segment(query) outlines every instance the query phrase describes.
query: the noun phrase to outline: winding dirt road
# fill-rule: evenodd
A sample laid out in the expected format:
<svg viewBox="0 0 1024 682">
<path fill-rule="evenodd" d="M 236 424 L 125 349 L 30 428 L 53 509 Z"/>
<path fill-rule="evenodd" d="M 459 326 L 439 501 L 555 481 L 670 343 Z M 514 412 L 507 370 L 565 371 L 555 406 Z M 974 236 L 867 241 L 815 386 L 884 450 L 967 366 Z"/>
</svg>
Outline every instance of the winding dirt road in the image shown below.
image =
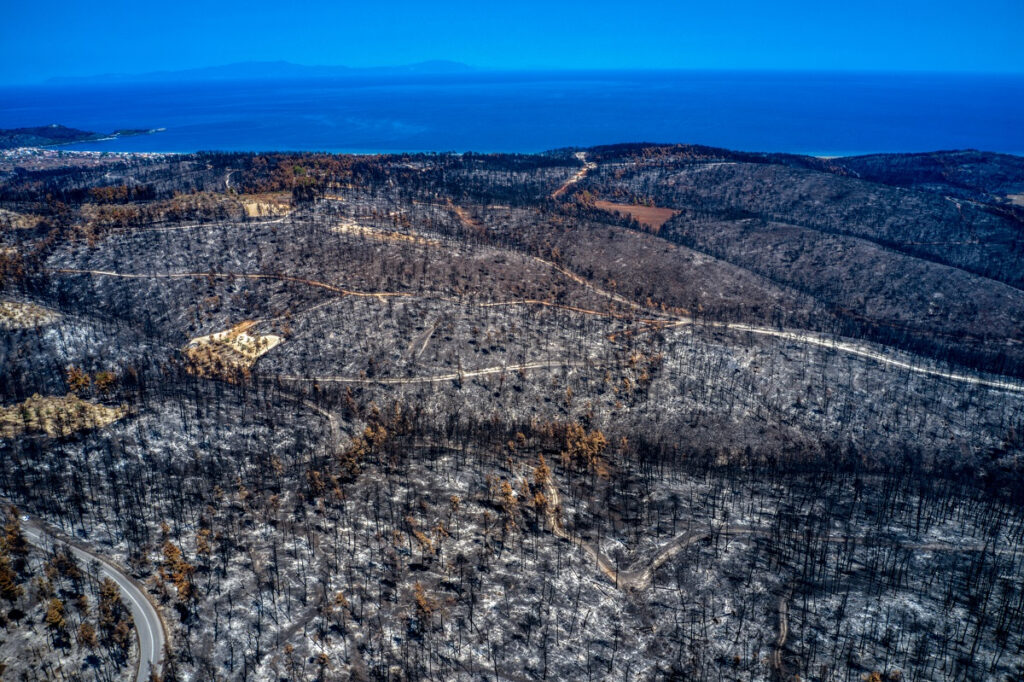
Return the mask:
<svg viewBox="0 0 1024 682">
<path fill-rule="evenodd" d="M 715 529 L 709 524 L 705 527 L 684 531 L 668 541 L 649 558 L 641 557 L 624 569 L 617 569 L 615 562 L 604 554 L 599 548 L 566 528 L 561 518 L 562 512 L 561 499 L 552 473 L 545 484 L 548 502 L 545 512 L 549 527 L 554 535 L 579 547 L 593 559 L 598 569 L 614 583 L 617 588 L 626 591 L 644 591 L 652 584 L 655 572 L 665 563 L 687 547 L 713 536 L 771 536 L 772 530 L 744 525 L 728 525 Z M 851 542 L 869 545 L 886 545 L 921 551 L 974 552 L 994 551 L 986 543 L 960 543 L 891 541 L 839 534 L 833 534 L 821 539 L 828 543 L 842 543 Z M 784 612 L 780 611 L 781 641 L 785 642 Z M 794 533 L 789 537 L 802 538 L 802 534 Z M 1007 550 L 995 550 L 996 554 Z"/>
<path fill-rule="evenodd" d="M 339 295 L 373 299 L 383 302 L 393 298 L 420 299 L 433 298 L 437 300 L 482 308 L 527 305 L 537 306 L 614 319 L 630 320 L 659 329 L 696 325 L 697 321 L 690 317 L 670 316 L 666 318 L 638 318 L 633 314 L 589 309 L 538 299 L 526 299 L 492 302 L 474 302 L 448 296 L 406 292 L 366 292 L 347 289 L 324 282 L 295 276 L 260 273 L 200 272 L 172 273 L 126 273 L 103 270 L 61 268 L 46 271 L 52 274 L 79 275 L 133 279 L 188 279 L 216 277 L 289 282 L 323 289 Z M 857 342 L 833 338 L 818 333 L 799 330 L 781 330 L 739 323 L 719 322 L 702 323 L 705 327 L 772 337 L 824 348 L 870 359 L 882 364 L 924 375 L 1016 393 L 1024 393 L 1024 384 L 1008 378 L 991 378 L 941 369 L 911 362 L 909 353 L 904 354 L 905 359 L 896 358 Z M 348 383 L 427 383 L 450 380 L 450 374 L 416 379 L 380 379 L 371 381 L 352 377 L 323 377 L 322 381 Z M 501 372 L 501 367 L 460 374 L 468 376 Z M 536 363 L 506 368 L 528 370 L 542 368 Z M 548 362 L 545 367 L 568 366 L 573 363 Z M 308 377 L 280 377 L 291 380 L 308 380 Z M 612 295 L 603 290 L 596 289 L 601 294 Z"/>
<path fill-rule="evenodd" d="M 556 199 L 565 194 L 571 186 L 582 180 L 589 172 L 597 167 L 596 163 L 586 161 L 586 152 L 576 152 L 575 156 L 585 165 L 551 194 L 551 198 Z"/>
<path fill-rule="evenodd" d="M 346 296 L 373 298 L 382 299 L 400 297 L 418 297 L 416 294 L 401 292 L 363 292 L 341 288 L 321 281 L 285 275 L 278 275 L 262 273 L 189 272 L 183 273 L 123 273 L 114 271 L 62 268 L 47 271 L 56 274 L 74 274 L 131 279 L 184 279 L 207 278 L 212 277 L 278 281 L 296 283 L 323 289 Z"/>
<path fill-rule="evenodd" d="M 594 284 L 589 280 L 563 267 L 552 261 L 547 260 L 537 256 L 531 256 L 534 260 L 549 267 L 558 272 L 570 280 L 599 295 L 626 307 L 639 310 L 646 310 L 643 306 L 632 300 L 620 295 L 606 290 Z"/>
<path fill-rule="evenodd" d="M 860 344 L 836 339 L 810 332 L 794 331 L 785 331 L 752 326 L 738 323 L 713 323 L 715 327 L 784 339 L 835 350 L 877 361 L 883 364 L 921 374 L 1018 393 L 1024 393 L 1024 384 L 1006 379 L 993 379 L 918 365 L 886 355 Z"/>
<path fill-rule="evenodd" d="M 276 375 L 272 378 L 283 381 L 315 383 L 370 384 L 401 385 L 431 383 L 460 380 L 471 377 L 483 376 L 511 372 L 522 372 L 540 369 L 550 369 L 594 366 L 590 363 L 582 362 L 552 361 L 539 361 L 515 365 L 501 365 L 472 370 L 465 370 L 425 376 L 401 378 L 377 378 L 334 376 L 326 376 L 306 377 L 295 375 Z"/>
<path fill-rule="evenodd" d="M 618 570 L 614 562 L 593 545 L 565 528 L 561 516 L 562 511 L 560 495 L 551 474 L 546 484 L 548 503 L 545 512 L 553 534 L 579 547 L 594 559 L 596 566 L 621 590 L 642 591 L 649 587 L 658 568 L 685 548 L 711 536 L 712 531 L 711 527 L 685 531 L 668 542 L 650 559 L 639 559 L 626 570 Z M 729 535 L 737 535 L 747 531 L 739 528 L 722 531 Z"/>
<path fill-rule="evenodd" d="M 788 637 L 788 603 L 789 595 L 779 597 L 778 608 L 778 622 L 779 624 L 778 633 L 771 659 L 773 669 L 778 673 L 782 673 L 782 655 L 784 647 Z"/>
</svg>

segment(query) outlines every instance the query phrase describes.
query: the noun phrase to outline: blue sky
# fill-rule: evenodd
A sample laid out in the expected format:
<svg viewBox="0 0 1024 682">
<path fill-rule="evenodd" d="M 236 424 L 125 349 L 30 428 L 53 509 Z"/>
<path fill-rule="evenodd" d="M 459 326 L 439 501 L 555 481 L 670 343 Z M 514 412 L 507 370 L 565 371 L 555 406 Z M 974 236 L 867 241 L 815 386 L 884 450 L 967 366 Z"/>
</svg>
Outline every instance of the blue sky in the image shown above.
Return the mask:
<svg viewBox="0 0 1024 682">
<path fill-rule="evenodd" d="M 178 2 L 10 1 L 4 9 L 0 30 L 0 82 L 34 82 L 51 76 L 184 69 L 242 61 L 285 60 L 301 64 L 392 65 L 444 58 L 486 68 L 666 68 L 1024 72 L 1024 0 L 704 0 L 700 2 L 581 2 L 456 0 L 452 2 L 312 2 L 271 0 L 182 0 Z"/>
</svg>

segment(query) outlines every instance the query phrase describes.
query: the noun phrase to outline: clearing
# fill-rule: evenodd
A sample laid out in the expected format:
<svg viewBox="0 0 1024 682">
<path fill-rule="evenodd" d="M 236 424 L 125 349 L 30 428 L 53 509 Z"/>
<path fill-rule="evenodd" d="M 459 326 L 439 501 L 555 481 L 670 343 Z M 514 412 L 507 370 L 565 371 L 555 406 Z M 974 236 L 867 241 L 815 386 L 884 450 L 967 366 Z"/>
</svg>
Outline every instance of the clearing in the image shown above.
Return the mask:
<svg viewBox="0 0 1024 682">
<path fill-rule="evenodd" d="M 251 218 L 266 217 L 275 217 L 287 214 L 291 209 L 290 196 L 282 191 L 277 193 L 251 194 L 243 194 L 238 196 L 247 217 Z"/>
<path fill-rule="evenodd" d="M 182 351 L 190 363 L 190 370 L 199 376 L 231 378 L 240 374 L 245 375 L 260 357 L 283 341 L 282 337 L 274 335 L 254 335 L 247 333 L 257 322 L 250 320 L 241 322 L 228 330 L 192 339 Z"/>
<path fill-rule="evenodd" d="M 350 234 L 363 238 L 382 242 L 407 243 L 430 246 L 440 246 L 440 241 L 410 234 L 361 225 L 353 222 L 343 222 L 331 228 L 335 233 Z"/>
<path fill-rule="evenodd" d="M 70 393 L 64 396 L 41 396 L 37 393 L 19 404 L 0 408 L 0 437 L 15 438 L 27 432 L 44 432 L 52 437 L 66 436 L 78 431 L 100 428 L 115 422 L 128 414 L 127 406 L 111 407 L 86 401 Z"/>
<path fill-rule="evenodd" d="M 679 214 L 679 210 L 658 207 L 626 204 L 620 204 L 602 200 L 594 201 L 594 206 L 600 209 L 625 215 L 636 220 L 656 235 L 667 221 Z"/>
<path fill-rule="evenodd" d="M 31 229 L 36 227 L 45 219 L 41 216 L 21 213 L 4 209 L 0 209 L 0 228 L 19 229 Z"/>
<path fill-rule="evenodd" d="M 11 301 L 0 301 L 0 329 L 20 329 L 40 327 L 52 323 L 60 318 L 60 314 L 55 311 L 34 304 Z"/>
</svg>

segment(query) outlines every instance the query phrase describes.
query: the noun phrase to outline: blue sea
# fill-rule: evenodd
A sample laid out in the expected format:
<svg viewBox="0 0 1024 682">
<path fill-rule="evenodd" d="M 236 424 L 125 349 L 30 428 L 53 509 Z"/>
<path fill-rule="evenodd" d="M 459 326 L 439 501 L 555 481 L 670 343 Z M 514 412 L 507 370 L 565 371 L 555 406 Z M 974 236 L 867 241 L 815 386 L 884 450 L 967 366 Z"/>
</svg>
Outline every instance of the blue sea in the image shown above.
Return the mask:
<svg viewBox="0 0 1024 682">
<path fill-rule="evenodd" d="M 120 128 L 166 129 L 156 134 L 66 146 L 70 149 L 118 151 L 185 152 L 200 150 L 314 150 L 336 152 L 463 151 L 535 152 L 555 148 L 639 141 L 696 143 L 743 150 L 835 155 L 968 148 L 1024 154 L 1024 76 L 639 71 L 589 72 L 477 72 L 450 75 L 274 81 L 0 87 L 0 128 L 60 124 L 104 133 Z"/>
</svg>

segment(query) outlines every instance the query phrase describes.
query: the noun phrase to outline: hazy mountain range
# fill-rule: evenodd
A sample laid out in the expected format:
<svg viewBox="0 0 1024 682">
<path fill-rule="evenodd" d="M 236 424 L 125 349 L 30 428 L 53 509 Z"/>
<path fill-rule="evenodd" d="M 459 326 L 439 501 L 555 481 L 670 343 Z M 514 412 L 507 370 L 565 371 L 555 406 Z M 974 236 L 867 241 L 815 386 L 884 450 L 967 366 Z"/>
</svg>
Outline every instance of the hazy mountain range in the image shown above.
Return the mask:
<svg viewBox="0 0 1024 682">
<path fill-rule="evenodd" d="M 193 69 L 139 73 L 116 73 L 87 76 L 53 77 L 47 80 L 48 84 L 144 83 L 149 82 L 191 82 L 257 80 L 278 80 L 302 78 L 339 78 L 364 76 L 461 73 L 472 71 L 473 67 L 457 62 L 436 60 L 405 65 L 361 68 L 333 65 L 312 66 L 296 64 L 285 61 L 259 62 L 243 62 Z"/>
</svg>

